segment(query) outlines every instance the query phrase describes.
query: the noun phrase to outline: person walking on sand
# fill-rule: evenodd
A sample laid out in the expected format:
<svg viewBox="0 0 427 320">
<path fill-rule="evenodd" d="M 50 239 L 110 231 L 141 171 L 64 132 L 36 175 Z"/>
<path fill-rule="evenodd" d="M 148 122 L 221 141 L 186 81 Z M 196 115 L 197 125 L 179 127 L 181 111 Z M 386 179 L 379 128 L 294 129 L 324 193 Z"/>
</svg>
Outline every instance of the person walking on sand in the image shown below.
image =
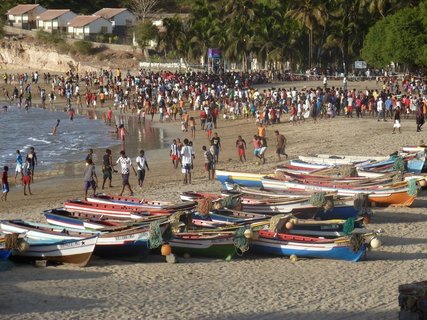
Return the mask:
<svg viewBox="0 0 427 320">
<path fill-rule="evenodd" d="M 26 162 L 29 160 L 31 175 L 31 181 L 33 184 L 34 180 L 34 176 L 35 166 L 37 166 L 37 156 L 34 147 L 30 147 L 30 151 L 27 155 L 26 158 Z"/>
<path fill-rule="evenodd" d="M 424 116 L 422 112 L 422 108 L 418 108 L 416 112 L 416 116 L 417 132 L 421 132 L 421 128 L 425 122 Z"/>
<path fill-rule="evenodd" d="M 191 184 L 191 167 L 194 156 L 193 152 L 192 151 L 192 147 L 189 146 L 189 141 L 187 138 L 183 140 L 184 144 L 184 145 L 181 150 L 182 168 L 182 172 L 184 175 L 183 184 Z"/>
<path fill-rule="evenodd" d="M 92 188 L 93 192 L 93 195 L 95 195 L 98 182 L 98 179 L 95 170 L 95 166 L 91 158 L 90 158 L 86 160 L 86 167 L 84 173 L 84 184 L 85 200 L 86 202 L 89 188 Z"/>
<path fill-rule="evenodd" d="M 236 146 L 238 153 L 239 160 L 243 163 L 246 161 L 246 156 L 245 151 L 247 148 L 247 146 L 245 140 L 239 135 L 237 140 L 236 142 Z"/>
<path fill-rule="evenodd" d="M 31 167 L 32 169 L 31 159 L 29 158 L 27 158 L 23 167 L 23 176 L 22 180 L 24 187 L 24 196 L 28 195 L 27 194 L 27 186 L 28 188 L 29 194 L 32 195 L 31 188 L 30 186 L 32 181 L 32 177 L 33 173 Z"/>
<path fill-rule="evenodd" d="M 277 141 L 276 148 L 276 154 L 279 162 L 281 159 L 280 155 L 285 155 L 287 159 L 288 157 L 288 156 L 285 152 L 286 143 L 286 139 L 284 135 L 279 133 L 279 131 L 277 130 L 275 130 L 276 140 Z"/>
<path fill-rule="evenodd" d="M 401 118 L 400 109 L 399 107 L 395 110 L 394 117 L 394 121 L 392 134 L 395 134 L 396 127 L 398 130 L 400 134 L 401 132 Z"/>
<path fill-rule="evenodd" d="M 8 166 L 4 166 L 3 168 L 2 179 L 2 192 L 1 201 L 7 201 L 7 196 L 9 192 L 8 174 L 8 170 L 9 170 Z"/>
<path fill-rule="evenodd" d="M 102 166 L 103 178 L 102 189 L 104 189 L 106 180 L 108 179 L 109 181 L 109 188 L 112 188 L 112 179 L 113 163 L 111 151 L 110 149 L 106 149 L 106 152 L 103 157 L 103 168 Z"/>
<path fill-rule="evenodd" d="M 137 173 L 131 161 L 131 160 L 126 154 L 124 150 L 120 151 L 120 156 L 117 161 L 116 164 L 120 164 L 121 168 L 122 182 L 122 189 L 119 195 L 122 196 L 126 186 L 127 187 L 128 187 L 131 196 L 133 196 L 133 191 L 129 182 L 130 168 L 132 168 L 136 176 L 138 174 Z"/>
<path fill-rule="evenodd" d="M 214 178 L 214 159 L 212 154 L 209 150 L 208 151 L 206 146 L 203 146 L 202 148 L 204 159 L 205 171 L 209 172 L 208 173 L 208 180 L 213 180 Z"/>
<path fill-rule="evenodd" d="M 145 178 L 146 170 L 149 171 L 149 168 L 148 163 L 144 155 L 146 155 L 145 154 L 144 150 L 140 150 L 140 155 L 136 158 L 138 182 L 139 187 L 142 188 L 143 184 Z"/>
<path fill-rule="evenodd" d="M 221 141 L 220 137 L 219 137 L 217 132 L 215 132 L 213 137 L 212 140 L 213 144 L 215 148 L 214 162 L 217 163 L 219 160 L 219 155 L 221 148 Z"/>
<path fill-rule="evenodd" d="M 16 150 L 16 165 L 14 181 L 15 179 L 15 186 L 17 183 L 17 175 L 20 174 L 21 176 L 21 184 L 22 182 L 22 173 L 23 161 L 22 156 L 20 152 L 20 150 Z"/>
<path fill-rule="evenodd" d="M 176 139 L 174 139 L 173 142 L 170 147 L 170 157 L 174 166 L 175 170 L 178 166 L 179 162 L 179 147 L 178 147 Z"/>
</svg>

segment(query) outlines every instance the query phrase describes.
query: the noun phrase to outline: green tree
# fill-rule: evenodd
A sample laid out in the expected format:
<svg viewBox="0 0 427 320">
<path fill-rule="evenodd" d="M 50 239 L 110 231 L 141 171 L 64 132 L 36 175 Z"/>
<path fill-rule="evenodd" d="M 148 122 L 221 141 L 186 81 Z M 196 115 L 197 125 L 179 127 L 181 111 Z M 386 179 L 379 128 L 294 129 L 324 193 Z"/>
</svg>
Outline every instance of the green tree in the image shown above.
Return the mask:
<svg viewBox="0 0 427 320">
<path fill-rule="evenodd" d="M 158 30 L 156 26 L 151 23 L 153 22 L 149 21 L 146 21 L 142 22 L 143 21 L 139 22 L 135 28 L 135 39 L 141 49 L 144 53 L 145 56 L 148 57 L 148 50 L 146 50 L 150 40 L 152 40 L 156 38 L 158 34 Z"/>
<path fill-rule="evenodd" d="M 303 1 L 298 1 L 293 8 L 287 11 L 286 15 L 294 19 L 299 22 L 308 29 L 309 33 L 309 62 L 308 64 L 310 68 L 312 64 L 313 52 L 313 32 L 314 28 L 318 26 L 325 27 L 327 20 L 327 11 L 325 6 L 321 1 L 311 0 L 305 0 Z"/>
</svg>

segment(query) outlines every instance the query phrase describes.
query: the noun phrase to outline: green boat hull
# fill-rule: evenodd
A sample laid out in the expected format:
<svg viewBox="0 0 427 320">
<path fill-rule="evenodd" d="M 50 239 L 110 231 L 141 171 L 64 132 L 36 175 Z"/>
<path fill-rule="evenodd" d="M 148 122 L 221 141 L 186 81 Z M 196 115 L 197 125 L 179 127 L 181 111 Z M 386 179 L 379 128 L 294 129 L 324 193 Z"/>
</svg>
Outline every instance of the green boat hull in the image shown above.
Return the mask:
<svg viewBox="0 0 427 320">
<path fill-rule="evenodd" d="M 182 255 L 188 254 L 191 256 L 200 256 L 212 258 L 223 259 L 228 260 L 234 257 L 236 253 L 236 249 L 232 241 L 215 242 L 219 240 L 210 241 L 212 240 L 203 241 L 205 240 L 197 240 L 173 239 L 168 243 L 171 245 L 173 254 Z"/>
</svg>

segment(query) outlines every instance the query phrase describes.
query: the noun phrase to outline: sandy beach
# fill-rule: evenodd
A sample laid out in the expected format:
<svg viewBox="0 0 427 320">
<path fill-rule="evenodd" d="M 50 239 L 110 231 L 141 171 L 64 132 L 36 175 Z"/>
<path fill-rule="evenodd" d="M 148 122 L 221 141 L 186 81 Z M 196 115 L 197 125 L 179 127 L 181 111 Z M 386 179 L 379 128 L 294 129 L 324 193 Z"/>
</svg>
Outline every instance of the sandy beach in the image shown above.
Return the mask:
<svg viewBox="0 0 427 320">
<path fill-rule="evenodd" d="M 65 266 L 39 268 L 29 265 L 16 264 L 9 270 L 0 272 L 0 319 L 269 319 L 398 319 L 398 284 L 424 280 L 427 273 L 427 212 L 427 191 L 421 191 L 412 208 L 375 208 L 370 229 L 384 229 L 383 246 L 368 252 L 366 261 L 355 263 L 327 260 L 301 260 L 293 262 L 286 258 L 246 254 L 230 262 L 192 257 L 187 259 L 179 258 L 178 264 L 167 264 L 162 256 L 150 256 L 143 262 L 105 260 L 93 257 L 88 268 Z M 255 119 L 227 120 L 220 119 L 217 131 L 221 138 L 222 150 L 217 168 L 232 170 L 269 173 L 278 165 L 274 152 L 274 130 L 278 130 L 287 137 L 287 152 L 290 158 L 320 153 L 362 155 L 387 155 L 406 145 L 416 145 L 427 138 L 424 132 L 417 133 L 414 119 L 402 119 L 402 134 L 392 134 L 393 121 L 379 122 L 374 118 L 352 119 L 338 117 L 330 120 L 321 120 L 314 124 L 311 119 L 299 125 L 286 122 L 267 127 L 268 148 L 265 165 L 259 166 L 254 159 L 251 139 L 256 132 Z M 58 168 L 55 176 L 45 175 L 41 178 L 36 170 L 35 182 L 32 186 L 33 196 L 24 197 L 22 187 L 12 185 L 8 201 L 0 203 L 0 214 L 3 220 L 17 218 L 43 221 L 42 210 L 60 207 L 65 200 L 83 196 L 83 163 L 71 163 Z M 136 188 L 136 177 L 130 177 L 136 193 L 143 198 L 179 202 L 179 192 L 190 190 L 220 191 L 219 182 L 207 180 L 207 174 L 203 169 L 202 145 L 209 145 L 205 132 L 200 132 L 198 123 L 196 137 L 193 141 L 196 156 L 193 185 L 183 185 L 180 169 L 174 169 L 170 161 L 168 149 L 151 150 L 146 152 L 150 167 L 142 190 Z M 190 133 L 179 132 L 179 121 L 153 124 L 165 130 L 167 138 L 190 138 Z M 235 144 L 238 135 L 242 135 L 248 144 L 247 163 L 241 164 L 238 160 Z M 139 138 L 131 135 L 126 150 L 133 160 L 144 145 Z M 320 86 L 319 81 L 267 85 L 287 87 Z M 115 194 L 119 192 L 120 176 L 116 174 L 113 178 L 114 188 L 103 190 Z M 348 84 L 357 88 L 375 87 L 375 81 Z M 97 159 L 101 159 L 104 150 L 96 149 Z M 119 147 L 115 147 L 113 157 L 117 160 Z M 99 178 L 101 176 L 100 163 L 96 163 Z"/>
</svg>

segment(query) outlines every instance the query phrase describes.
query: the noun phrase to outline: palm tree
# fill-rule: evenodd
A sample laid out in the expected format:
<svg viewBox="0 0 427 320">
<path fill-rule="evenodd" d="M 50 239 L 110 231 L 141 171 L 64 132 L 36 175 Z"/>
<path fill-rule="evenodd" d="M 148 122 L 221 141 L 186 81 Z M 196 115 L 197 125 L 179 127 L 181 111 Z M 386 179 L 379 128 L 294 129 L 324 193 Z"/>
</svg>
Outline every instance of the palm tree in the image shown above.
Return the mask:
<svg viewBox="0 0 427 320">
<path fill-rule="evenodd" d="M 294 8 L 287 11 L 286 16 L 290 17 L 303 24 L 309 31 L 309 66 L 310 68 L 312 63 L 313 47 L 313 31 L 314 27 L 318 25 L 324 27 L 325 27 L 327 19 L 327 15 L 324 4 L 319 1 L 313 0 L 305 0 L 298 3 Z"/>
</svg>

